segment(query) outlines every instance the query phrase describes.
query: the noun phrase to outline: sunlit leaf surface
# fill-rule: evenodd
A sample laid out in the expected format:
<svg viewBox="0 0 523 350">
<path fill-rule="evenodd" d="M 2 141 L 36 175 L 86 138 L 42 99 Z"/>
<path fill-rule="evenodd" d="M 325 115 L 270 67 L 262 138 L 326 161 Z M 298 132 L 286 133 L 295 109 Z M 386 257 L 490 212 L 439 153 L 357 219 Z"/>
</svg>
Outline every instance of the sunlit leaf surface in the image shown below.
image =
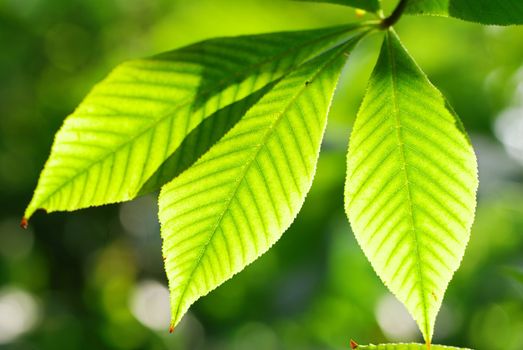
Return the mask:
<svg viewBox="0 0 523 350">
<path fill-rule="evenodd" d="M 282 80 L 255 105 L 233 129 L 193 166 L 162 189 L 159 200 L 164 254 L 167 274 L 171 291 L 172 327 L 176 325 L 192 303 L 227 280 L 269 249 L 280 237 L 293 221 L 302 205 L 312 183 L 328 111 L 339 74 L 346 59 L 344 54 L 353 46 L 355 40 L 337 47 L 310 61 Z"/>
<path fill-rule="evenodd" d="M 427 342 L 431 341 L 435 320 L 449 282 L 459 266 L 468 242 L 476 204 L 477 174 L 476 158 L 469 140 L 459 120 L 442 95 L 429 81 L 405 50 L 393 32 L 387 32 L 378 62 L 372 75 L 365 98 L 357 117 L 350 141 L 345 195 L 346 211 L 357 239 L 380 278 L 407 308 L 416 320 Z"/>
<path fill-rule="evenodd" d="M 57 135 L 49 158 L 42 173 L 33 198 L 25 213 L 27 219 L 40 207 L 46 211 L 71 210 L 132 199 L 138 194 L 156 190 L 195 161 L 239 119 L 257 98 L 254 94 L 268 84 L 280 78 L 301 63 L 347 36 L 355 26 L 347 26 L 309 31 L 278 33 L 209 40 L 150 58 L 131 61 L 120 65 L 103 81 L 94 88 L 80 105 L 67 119 Z M 183 145 L 183 157 L 173 154 Z M 195 142 L 197 147 L 185 147 Z M 212 121 L 202 123 L 211 117 Z"/>
</svg>

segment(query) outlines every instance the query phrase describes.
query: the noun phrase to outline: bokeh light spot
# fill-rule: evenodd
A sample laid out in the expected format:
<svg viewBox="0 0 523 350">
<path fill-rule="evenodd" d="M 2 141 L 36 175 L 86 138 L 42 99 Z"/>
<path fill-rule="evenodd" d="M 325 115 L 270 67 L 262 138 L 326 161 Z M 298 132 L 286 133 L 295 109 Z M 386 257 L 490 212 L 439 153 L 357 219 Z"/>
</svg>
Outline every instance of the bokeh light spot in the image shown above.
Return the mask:
<svg viewBox="0 0 523 350">
<path fill-rule="evenodd" d="M 0 291 L 0 344 L 4 344 L 9 343 L 16 339 L 21 335 L 32 329 L 37 323 L 39 316 L 39 310 L 38 305 L 34 297 L 24 290 L 16 287 L 6 287 Z"/>
<path fill-rule="evenodd" d="M 170 322 L 170 309 L 169 292 L 167 288 L 159 282 L 151 280 L 147 280 L 139 283 L 136 287 L 132 295 L 130 302 L 131 303 L 130 307 L 133 314 L 142 324 L 154 330 L 167 330 Z"/>
<path fill-rule="evenodd" d="M 503 111 L 496 121 L 495 128 L 496 135 L 503 144 L 508 154 L 523 165 L 523 107 L 515 107 Z"/>
<path fill-rule="evenodd" d="M 379 325 L 385 335 L 392 341 L 407 342 L 411 341 L 419 336 L 419 332 L 416 323 L 403 305 L 396 298 L 389 294 L 387 294 L 380 299 L 375 312 Z"/>
<path fill-rule="evenodd" d="M 145 196 L 129 202 L 121 204 L 119 216 L 121 224 L 126 231 L 137 237 L 146 237 L 159 231 L 159 227 L 157 215 L 158 208 L 156 200 L 153 196 Z"/>
</svg>

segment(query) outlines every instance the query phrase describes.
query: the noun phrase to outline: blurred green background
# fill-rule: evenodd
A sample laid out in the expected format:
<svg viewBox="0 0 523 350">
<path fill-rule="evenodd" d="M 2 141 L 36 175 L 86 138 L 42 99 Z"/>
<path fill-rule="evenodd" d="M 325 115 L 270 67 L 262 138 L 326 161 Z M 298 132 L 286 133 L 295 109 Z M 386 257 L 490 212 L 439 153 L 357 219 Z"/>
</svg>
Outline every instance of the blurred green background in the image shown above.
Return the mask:
<svg viewBox="0 0 523 350">
<path fill-rule="evenodd" d="M 0 349 L 32 350 L 91 349 L 216 349 L 239 350 L 348 349 L 351 337 L 359 342 L 404 341 L 421 340 L 420 333 L 402 306 L 387 292 L 359 249 L 343 212 L 344 159 L 350 129 L 381 43 L 379 33 L 365 40 L 350 59 L 337 91 L 315 183 L 298 220 L 269 253 L 205 298 L 196 303 L 175 333 L 169 336 L 168 294 L 162 264 L 155 196 L 147 196 L 126 204 L 48 215 L 37 213 L 26 232 L 17 226 L 49 152 L 54 133 L 94 83 L 123 60 L 151 55 L 210 37 L 319 27 L 355 21 L 354 10 L 335 5 L 253 0 L 0 0 Z M 414 57 L 454 106 L 471 135 L 479 158 L 481 182 L 476 222 L 463 264 L 450 286 L 436 325 L 435 342 L 484 349 L 523 350 L 523 27 L 487 27 L 445 18 L 404 17 L 396 28 Z M 390 9 L 395 3 L 391 0 L 384 3 Z"/>
</svg>

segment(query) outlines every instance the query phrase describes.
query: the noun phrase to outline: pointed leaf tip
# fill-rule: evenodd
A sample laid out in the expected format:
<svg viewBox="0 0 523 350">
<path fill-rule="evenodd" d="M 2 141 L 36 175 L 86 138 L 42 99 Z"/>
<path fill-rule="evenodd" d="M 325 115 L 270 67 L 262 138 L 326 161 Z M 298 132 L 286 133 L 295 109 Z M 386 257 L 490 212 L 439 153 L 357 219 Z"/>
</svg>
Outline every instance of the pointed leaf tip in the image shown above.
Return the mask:
<svg viewBox="0 0 523 350">
<path fill-rule="evenodd" d="M 350 342 L 350 346 L 352 350 L 357 349 L 359 345 L 355 341 L 351 339 Z"/>
<path fill-rule="evenodd" d="M 268 250 L 291 224 L 299 211 L 312 183 L 331 100 L 339 76 L 346 60 L 342 53 L 357 44 L 359 37 L 330 50 L 303 64 L 279 82 L 250 109 L 235 126 L 198 161 L 190 168 L 162 188 L 159 199 L 159 215 L 162 226 L 163 251 L 167 259 L 165 264 L 170 286 L 173 324 L 177 324 L 192 303 L 226 281 Z"/>
<path fill-rule="evenodd" d="M 417 322 L 426 342 L 422 349 L 436 349 L 430 344 L 436 318 L 447 287 L 454 273 L 459 267 L 469 240 L 476 204 L 476 191 L 478 186 L 476 158 L 469 139 L 462 128 L 461 123 L 442 94 L 433 86 L 402 45 L 397 36 L 391 30 L 387 35 L 378 61 L 352 131 L 347 159 L 347 175 L 345 191 L 345 208 L 357 240 L 376 271 L 385 284 L 407 308 Z"/>
<path fill-rule="evenodd" d="M 21 228 L 26 229 L 28 228 L 28 219 L 25 217 L 24 216 L 21 220 L 20 225 Z"/>
<path fill-rule="evenodd" d="M 169 328 L 169 333 L 172 334 L 173 333 L 175 328 L 174 324 L 171 324 Z"/>
<path fill-rule="evenodd" d="M 193 163 L 232 126 L 258 98 L 256 93 L 287 74 L 298 66 L 348 36 L 361 25 L 351 25 L 303 31 L 265 34 L 213 39 L 188 46 L 149 58 L 128 61 L 120 65 L 101 82 L 94 87 L 84 100 L 66 120 L 58 133 L 34 194 L 24 216 L 28 218 L 40 207 L 50 211 L 68 211 L 134 199 L 138 195 L 156 191 Z M 81 159 L 71 160 L 70 154 L 82 154 Z"/>
</svg>

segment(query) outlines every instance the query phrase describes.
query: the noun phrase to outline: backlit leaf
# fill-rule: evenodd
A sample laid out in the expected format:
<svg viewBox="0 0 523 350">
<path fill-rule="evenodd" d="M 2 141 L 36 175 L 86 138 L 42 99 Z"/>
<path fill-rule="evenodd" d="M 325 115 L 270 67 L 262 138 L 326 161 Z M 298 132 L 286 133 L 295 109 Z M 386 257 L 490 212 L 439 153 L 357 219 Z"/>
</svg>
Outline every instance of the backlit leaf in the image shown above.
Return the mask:
<svg viewBox="0 0 523 350">
<path fill-rule="evenodd" d="M 475 196 L 478 184 L 476 159 L 470 142 L 459 120 L 442 95 L 429 81 L 405 50 L 393 32 L 388 32 L 352 133 L 349 147 L 347 176 L 345 193 L 346 211 L 357 240 L 379 276 L 400 301 L 404 303 L 417 322 L 427 343 L 431 341 L 435 320 L 448 284 L 460 264 L 468 241 L 476 203 Z"/>
<path fill-rule="evenodd" d="M 176 325 L 192 303 L 227 280 L 269 249 L 280 237 L 293 221 L 302 205 L 313 179 L 320 146 L 333 93 L 340 71 L 346 59 L 344 53 L 354 45 L 355 40 L 337 47 L 306 63 L 281 81 L 257 103 L 225 137 L 216 144 L 194 165 L 171 182 L 163 187 L 159 201 L 165 263 L 171 293 L 172 327 Z"/>
<path fill-rule="evenodd" d="M 245 112 L 256 99 L 252 95 L 270 83 L 280 78 L 301 63 L 337 42 L 358 26 L 350 25 L 341 27 L 307 31 L 278 33 L 209 40 L 150 58 L 131 61 L 120 65 L 103 81 L 94 88 L 76 110 L 67 119 L 57 135 L 49 158 L 42 173 L 33 198 L 24 215 L 29 218 L 38 207 L 50 212 L 60 210 L 71 210 L 132 199 L 138 194 L 158 189 L 199 157 L 206 149 L 203 145 L 218 140 Z M 189 134 L 198 145 L 197 150 L 185 148 L 183 160 L 174 154 Z M 210 116 L 217 119 L 202 125 Z M 167 159 L 168 164 L 160 169 Z"/>
</svg>

